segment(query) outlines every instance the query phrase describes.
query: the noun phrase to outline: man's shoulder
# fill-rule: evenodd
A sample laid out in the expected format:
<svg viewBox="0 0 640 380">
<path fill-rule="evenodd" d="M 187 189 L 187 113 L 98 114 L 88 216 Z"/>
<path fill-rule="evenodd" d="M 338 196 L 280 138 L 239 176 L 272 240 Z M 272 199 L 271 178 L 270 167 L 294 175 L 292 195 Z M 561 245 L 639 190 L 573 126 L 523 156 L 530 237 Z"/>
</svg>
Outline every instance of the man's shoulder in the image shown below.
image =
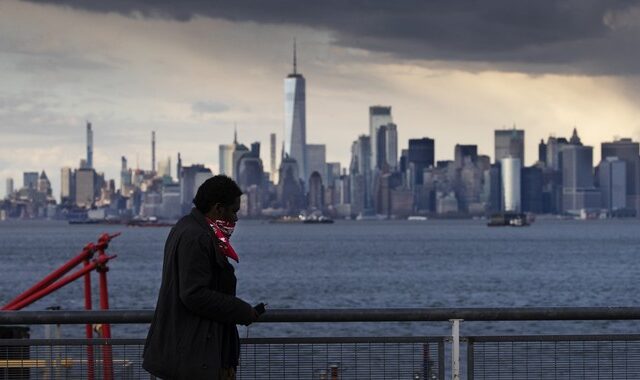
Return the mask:
<svg viewBox="0 0 640 380">
<path fill-rule="evenodd" d="M 192 214 L 187 214 L 180 219 L 173 228 L 173 233 L 181 237 L 181 241 L 185 239 L 190 240 L 200 239 L 205 237 L 208 235 L 209 231 L 205 228 L 194 218 Z"/>
</svg>

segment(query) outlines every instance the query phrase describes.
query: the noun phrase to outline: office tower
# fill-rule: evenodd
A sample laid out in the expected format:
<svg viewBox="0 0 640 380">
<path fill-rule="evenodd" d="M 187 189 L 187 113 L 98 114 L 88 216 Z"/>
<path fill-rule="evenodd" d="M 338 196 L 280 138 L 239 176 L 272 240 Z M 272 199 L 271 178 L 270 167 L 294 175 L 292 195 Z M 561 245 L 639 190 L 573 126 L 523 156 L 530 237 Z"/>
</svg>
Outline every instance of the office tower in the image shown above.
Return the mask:
<svg viewBox="0 0 640 380">
<path fill-rule="evenodd" d="M 489 170 L 485 171 L 485 192 L 487 199 L 487 210 L 490 212 L 498 212 L 502 210 L 503 205 L 501 168 L 499 164 L 492 164 Z"/>
<path fill-rule="evenodd" d="M 264 177 L 263 163 L 260 157 L 260 142 L 255 142 L 251 144 L 251 150 L 244 152 L 238 160 L 237 167 L 237 183 L 244 192 L 250 187 L 254 185 L 258 187 L 262 186 L 262 184 Z"/>
<path fill-rule="evenodd" d="M 181 180 L 182 166 L 182 162 L 181 155 L 178 151 L 177 158 L 177 162 L 176 173 L 177 181 L 180 182 Z"/>
<path fill-rule="evenodd" d="M 259 155 L 257 155 L 253 152 L 245 154 L 239 159 L 238 170 L 238 184 L 243 191 L 245 191 L 250 187 L 254 185 L 258 187 L 261 187 L 263 183 L 264 175 L 263 163 Z"/>
<path fill-rule="evenodd" d="M 74 192 L 75 188 L 74 179 L 74 173 L 70 167 L 63 167 L 61 170 L 61 184 L 60 192 L 61 202 L 64 203 L 75 200 Z"/>
<path fill-rule="evenodd" d="M 223 174 L 230 177 L 233 177 L 233 153 L 236 147 L 232 144 L 220 144 L 219 147 L 219 174 Z"/>
<path fill-rule="evenodd" d="M 419 185 L 423 184 L 423 170 L 434 165 L 435 147 L 435 143 L 433 139 L 427 138 L 423 138 L 421 139 L 409 139 L 408 160 L 409 170 L 411 173 L 409 180 L 410 180 L 410 186 Z"/>
<path fill-rule="evenodd" d="M 87 208 L 91 208 L 95 200 L 97 176 L 93 168 L 82 168 L 75 171 L 75 202 L 78 207 Z"/>
<path fill-rule="evenodd" d="M 396 124 L 390 123 L 389 124 L 378 126 L 376 133 L 377 135 L 375 140 L 377 145 L 375 156 L 376 163 L 375 168 L 379 170 L 383 169 L 392 171 L 398 168 L 398 151 L 397 128 Z"/>
<path fill-rule="evenodd" d="M 52 191 L 51 188 L 51 184 L 44 170 L 43 170 L 40 175 L 38 181 L 38 186 L 37 188 L 38 192 L 49 195 L 51 195 Z"/>
<path fill-rule="evenodd" d="M 543 173 L 541 168 L 536 166 L 522 168 L 521 173 L 521 203 L 523 212 L 540 213 L 543 211 L 543 200 L 542 196 L 543 190 Z"/>
<path fill-rule="evenodd" d="M 564 146 L 569 144 L 569 141 L 565 138 L 549 137 L 546 144 L 546 166 L 553 170 L 561 170 L 560 165 L 560 151 Z"/>
<path fill-rule="evenodd" d="M 457 168 L 461 168 L 464 166 L 465 160 L 469 160 L 471 162 L 476 163 L 478 159 L 477 145 L 466 145 L 456 144 L 454 149 L 455 165 Z"/>
<path fill-rule="evenodd" d="M 39 176 L 38 172 L 24 172 L 23 175 L 23 187 L 28 189 L 30 188 L 36 190 L 37 188 Z"/>
<path fill-rule="evenodd" d="M 375 169 L 380 170 L 386 167 L 386 126 L 382 125 L 377 129 L 375 141 L 377 146 L 375 155 L 372 156 L 372 158 L 375 162 Z"/>
<path fill-rule="evenodd" d="M 293 73 L 289 74 L 284 81 L 284 89 L 285 101 L 284 108 L 285 114 L 284 137 L 284 154 L 296 161 L 299 168 L 298 173 L 303 181 L 308 180 L 308 172 L 306 152 L 306 119 L 305 78 L 297 72 L 297 65 L 296 46 L 294 41 L 293 68 Z"/>
<path fill-rule="evenodd" d="M 277 200 L 283 209 L 284 208 L 289 215 L 297 215 L 301 209 L 305 208 L 305 201 L 303 189 L 301 183 L 300 175 L 297 171 L 299 170 L 299 166 L 295 160 L 285 154 L 282 158 L 280 164 L 278 177 L 279 181 L 277 187 Z"/>
<path fill-rule="evenodd" d="M 626 163 L 626 207 L 630 210 L 636 210 L 636 215 L 640 216 L 640 183 L 640 143 L 634 142 L 629 138 L 624 138 L 610 142 L 603 142 L 601 145 L 601 155 L 602 159 L 609 157 L 616 157 Z"/>
<path fill-rule="evenodd" d="M 627 200 L 627 176 L 626 161 L 622 160 L 617 157 L 604 157 L 599 165 L 598 171 L 600 188 L 602 199 L 602 207 L 610 213 L 627 208 L 626 198 Z"/>
<path fill-rule="evenodd" d="M 8 198 L 14 191 L 14 183 L 13 178 L 7 178 L 6 181 L 6 189 L 5 198 Z"/>
<path fill-rule="evenodd" d="M 546 165 L 547 161 L 547 145 L 544 141 L 542 138 L 538 146 L 538 161 Z"/>
<path fill-rule="evenodd" d="M 196 165 L 181 167 L 180 194 L 181 194 L 180 201 L 184 213 L 191 209 L 193 200 L 200 185 L 209 178 L 213 176 L 211 170 L 200 164 L 196 164 Z"/>
<path fill-rule="evenodd" d="M 593 147 L 589 146 L 575 145 L 564 145 L 560 153 L 562 169 L 562 209 L 566 212 L 577 213 L 584 209 L 593 209 L 600 207 L 601 195 L 594 187 L 593 168 Z"/>
<path fill-rule="evenodd" d="M 319 172 L 318 173 L 324 181 L 326 178 L 326 146 L 323 144 L 307 144 L 306 148 L 307 154 L 307 164 L 310 175 L 315 172 Z M 304 181 L 308 183 L 308 178 Z"/>
<path fill-rule="evenodd" d="M 372 206 L 372 198 L 371 194 L 372 186 L 372 179 L 371 160 L 372 156 L 371 151 L 371 140 L 370 136 L 362 135 L 352 144 L 352 152 L 350 170 L 352 176 L 361 176 L 361 179 L 352 179 L 352 193 L 357 191 L 362 193 L 354 194 L 351 197 L 363 203 L 356 208 L 361 211 Z M 362 181 L 363 187 L 359 186 Z"/>
<path fill-rule="evenodd" d="M 162 160 L 160 160 L 157 164 L 157 177 L 165 178 L 166 180 L 170 181 L 171 179 L 171 161 L 170 157 L 166 157 L 166 159 Z"/>
<path fill-rule="evenodd" d="M 151 142 L 151 171 L 154 172 L 156 171 L 156 163 L 155 140 L 155 131 L 152 131 Z"/>
<path fill-rule="evenodd" d="M 501 160 L 501 170 L 504 211 L 511 212 L 521 212 L 521 162 L 520 158 L 512 157 L 506 157 Z"/>
<path fill-rule="evenodd" d="M 277 179 L 277 167 L 276 156 L 277 158 L 276 151 L 277 151 L 276 134 L 271 132 L 270 137 L 270 180 L 274 183 L 276 183 Z"/>
<path fill-rule="evenodd" d="M 393 123 L 390 106 L 371 106 L 369 109 L 369 129 L 371 141 L 370 144 L 371 148 L 370 169 L 373 170 L 377 168 L 380 160 L 378 156 L 379 147 L 378 142 L 378 129 L 391 123 Z M 396 148 L 397 146 L 397 133 L 396 135 Z M 397 147 L 396 149 L 396 157 L 397 155 Z"/>
<path fill-rule="evenodd" d="M 233 178 L 233 154 L 235 150 L 235 141 L 234 144 L 223 144 L 219 145 L 219 174 L 223 174 L 232 178 Z"/>
<path fill-rule="evenodd" d="M 86 168 L 90 168 L 89 169 L 93 168 L 93 135 L 92 126 L 90 122 L 87 122 L 86 127 L 86 141 L 87 147 L 86 145 L 87 150 L 86 161 Z"/>
<path fill-rule="evenodd" d="M 239 167 L 240 159 L 246 154 L 251 152 L 249 148 L 244 145 L 237 142 L 237 136 L 234 140 L 234 146 L 233 151 L 231 155 L 232 160 L 232 174 L 230 175 L 235 181 L 239 181 Z"/>
<path fill-rule="evenodd" d="M 333 186 L 335 181 L 340 178 L 341 174 L 341 164 L 338 162 L 330 162 L 325 164 L 326 182 L 327 186 Z"/>
<path fill-rule="evenodd" d="M 316 171 L 313 171 L 309 179 L 309 183 L 308 202 L 309 209 L 313 209 L 322 210 L 324 203 L 324 188 L 322 179 L 320 173 Z"/>
<path fill-rule="evenodd" d="M 386 162 L 389 167 L 390 171 L 395 171 L 398 166 L 398 138 L 397 125 L 393 123 L 386 124 L 386 144 L 385 148 L 386 158 Z"/>
<path fill-rule="evenodd" d="M 128 167 L 128 162 L 125 156 L 122 156 L 121 159 L 120 182 L 120 188 L 121 194 L 125 195 L 126 190 L 132 184 L 131 171 Z"/>
<path fill-rule="evenodd" d="M 513 129 L 495 130 L 495 151 L 494 162 L 501 162 L 502 159 L 508 157 L 520 159 L 521 164 L 524 164 L 525 160 L 525 155 L 524 144 L 525 134 L 524 130 L 518 130 L 514 128 Z"/>
</svg>

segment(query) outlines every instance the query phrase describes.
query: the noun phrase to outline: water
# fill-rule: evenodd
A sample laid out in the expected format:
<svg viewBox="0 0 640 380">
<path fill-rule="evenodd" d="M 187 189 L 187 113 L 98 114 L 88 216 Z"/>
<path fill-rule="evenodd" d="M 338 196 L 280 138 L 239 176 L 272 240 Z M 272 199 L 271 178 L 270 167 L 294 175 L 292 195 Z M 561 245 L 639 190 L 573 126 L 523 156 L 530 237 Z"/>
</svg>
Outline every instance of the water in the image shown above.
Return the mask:
<svg viewBox="0 0 640 380">
<path fill-rule="evenodd" d="M 587 306 L 637 306 L 640 245 L 640 222 L 636 220 L 572 221 L 540 220 L 529 228 L 489 228 L 481 221 L 461 220 L 420 222 L 397 221 L 377 222 L 339 221 L 331 225 L 273 224 L 257 221 L 241 221 L 232 239 L 241 259 L 237 268 L 239 296 L 251 303 L 266 302 L 272 308 L 496 307 Z M 169 228 L 147 228 L 116 226 L 70 225 L 61 222 L 12 221 L 0 223 L 0 305 L 4 303 L 80 251 L 83 245 L 105 232 L 122 232 L 107 251 L 118 256 L 109 266 L 110 305 L 112 309 L 142 309 L 154 307 L 160 282 L 163 247 Z M 257 324 L 249 329 L 250 336 L 317 335 L 392 335 L 448 333 L 448 323 L 352 324 L 308 324 Z M 532 322 L 492 323 L 464 322 L 462 334 L 639 332 L 635 322 Z M 75 282 L 31 306 L 27 310 L 41 310 L 53 305 L 68 309 L 83 309 L 82 282 Z M 147 326 L 116 326 L 113 335 L 144 336 Z M 64 327 L 66 332 L 76 328 Z"/>
</svg>

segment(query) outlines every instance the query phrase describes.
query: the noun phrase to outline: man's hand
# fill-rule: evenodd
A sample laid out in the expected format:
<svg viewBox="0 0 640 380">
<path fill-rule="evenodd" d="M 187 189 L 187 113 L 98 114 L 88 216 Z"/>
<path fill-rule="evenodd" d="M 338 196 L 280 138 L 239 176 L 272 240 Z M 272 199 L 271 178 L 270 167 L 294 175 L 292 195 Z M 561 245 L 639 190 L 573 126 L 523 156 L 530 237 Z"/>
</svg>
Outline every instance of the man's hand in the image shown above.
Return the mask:
<svg viewBox="0 0 640 380">
<path fill-rule="evenodd" d="M 253 308 L 251 308 L 251 312 L 252 314 L 248 323 L 244 323 L 243 325 L 248 326 L 254 322 L 257 321 L 260 316 L 260 314 Z"/>
</svg>

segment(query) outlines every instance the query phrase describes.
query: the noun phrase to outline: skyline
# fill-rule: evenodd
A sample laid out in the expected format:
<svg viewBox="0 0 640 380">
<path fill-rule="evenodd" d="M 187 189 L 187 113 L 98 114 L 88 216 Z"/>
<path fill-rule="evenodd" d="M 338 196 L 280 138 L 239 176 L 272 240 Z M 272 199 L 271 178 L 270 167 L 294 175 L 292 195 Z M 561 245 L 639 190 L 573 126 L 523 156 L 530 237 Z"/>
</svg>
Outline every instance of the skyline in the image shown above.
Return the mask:
<svg viewBox="0 0 640 380">
<path fill-rule="evenodd" d="M 552 134 L 567 137 L 576 125 L 585 144 L 595 146 L 594 162 L 599 160 L 599 142 L 613 140 L 614 136 L 640 139 L 639 111 L 634 102 L 637 74 L 628 70 L 596 72 L 583 64 L 584 59 L 567 60 L 575 73 L 566 76 L 566 70 L 542 70 L 549 62 L 505 66 L 489 58 L 469 62 L 434 54 L 432 59 L 406 57 L 405 53 L 345 43 L 344 28 L 299 22 L 284 23 L 238 16 L 234 22 L 228 14 L 212 14 L 196 10 L 191 18 L 128 16 L 41 4 L 8 1 L 0 4 L 0 47 L 5 53 L 0 60 L 5 86 L 0 92 L 0 127 L 4 135 L 0 157 L 0 179 L 12 177 L 18 186 L 23 171 L 47 171 L 54 189 L 59 189 L 59 171 L 62 166 L 75 167 L 84 155 L 84 120 L 90 120 L 94 127 L 94 166 L 111 178 L 117 178 L 122 154 L 135 166 L 137 153 L 141 168 L 150 167 L 149 132 L 157 132 L 157 159 L 182 153 L 185 163 L 202 163 L 217 171 L 218 145 L 233 142 L 233 126 L 237 121 L 240 140 L 247 144 L 257 140 L 267 147 L 270 133 L 276 133 L 281 143 L 284 125 L 282 80 L 291 70 L 291 42 L 296 36 L 298 47 L 298 68 L 307 80 L 307 142 L 327 145 L 327 160 L 348 165 L 351 141 L 368 132 L 368 106 L 379 104 L 393 106 L 393 120 L 398 126 L 399 149 L 404 149 L 409 138 L 429 137 L 436 140 L 436 159 L 452 158 L 455 144 L 478 144 L 479 153 L 493 157 L 493 130 L 514 125 L 526 131 L 527 166 L 533 162 L 538 142 Z M 638 26 L 617 7 L 607 18 L 609 25 L 614 19 L 632 29 Z M 606 61 L 606 54 L 596 51 L 596 61 Z M 212 140 L 209 147 L 202 143 L 203 135 Z M 267 149 L 261 156 L 268 163 Z"/>
</svg>

